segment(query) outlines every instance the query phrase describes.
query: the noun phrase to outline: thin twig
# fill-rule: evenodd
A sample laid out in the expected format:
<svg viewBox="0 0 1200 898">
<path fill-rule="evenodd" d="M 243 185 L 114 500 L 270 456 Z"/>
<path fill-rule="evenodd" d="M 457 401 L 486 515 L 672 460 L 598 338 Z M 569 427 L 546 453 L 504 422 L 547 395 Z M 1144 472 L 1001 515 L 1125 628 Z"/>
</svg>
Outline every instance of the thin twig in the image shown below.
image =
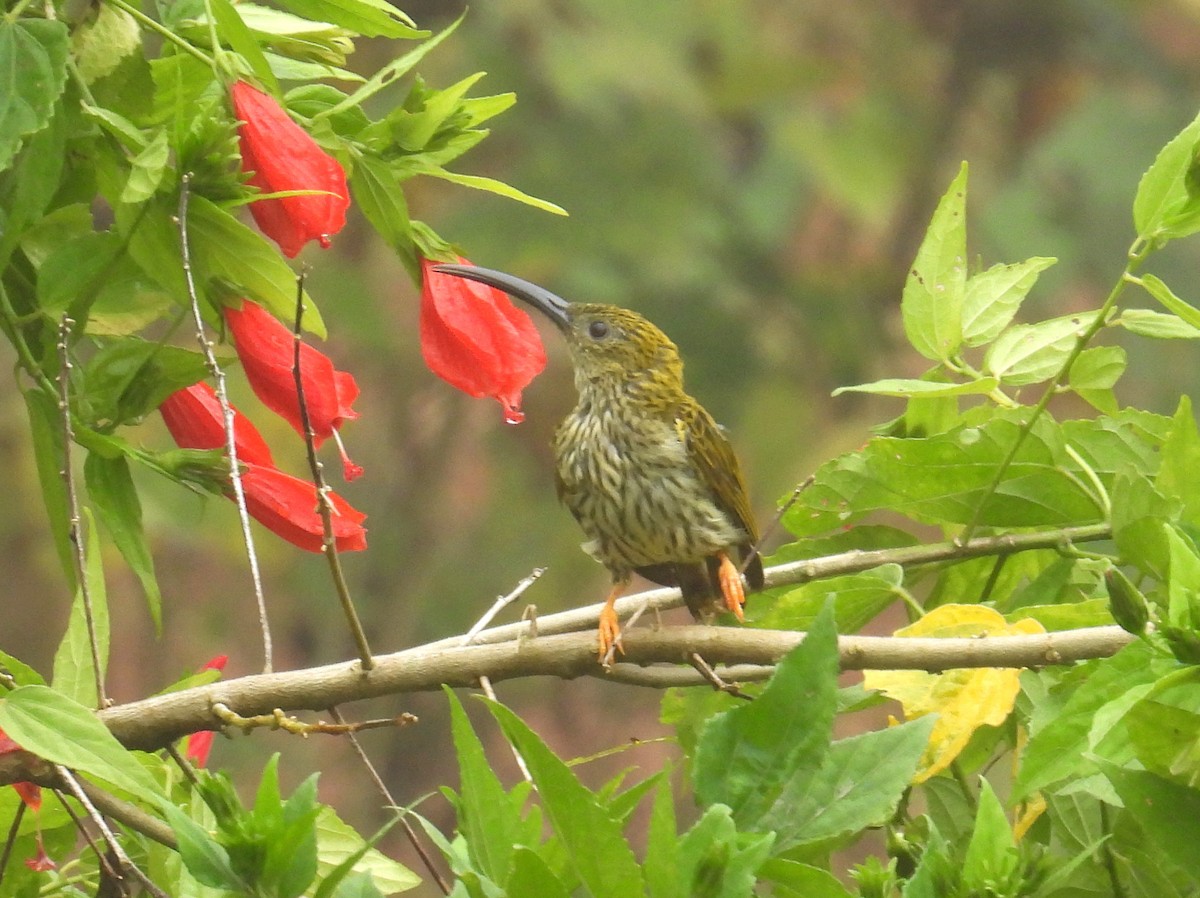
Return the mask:
<svg viewBox="0 0 1200 898">
<path fill-rule="evenodd" d="M 523 778 L 533 786 L 533 779 L 530 771 L 521 753 L 514 743 L 509 742 L 509 746 Z M 497 695 L 489 677 L 485 675 L 478 678 L 479 685 L 486 696 L 493 702 L 498 702 Z"/>
<path fill-rule="evenodd" d="M 689 662 L 705 681 L 712 685 L 714 690 L 726 693 L 733 697 L 752 701 L 753 697 L 743 693 L 737 683 L 728 682 L 721 678 L 699 653 L 692 652 L 689 658 Z"/>
<path fill-rule="evenodd" d="M 401 814 L 400 822 L 410 843 L 432 878 L 444 894 L 449 895 L 452 887 L 444 878 L 434 863 L 433 859 L 421 841 L 417 833 L 407 819 L 407 814 Z M 377 790 L 388 807 L 398 807 L 395 799 L 352 730 L 347 732 L 351 745 L 373 781 Z M 342 724 L 344 720 L 337 706 L 329 706 L 328 712 L 335 722 Z"/>
<path fill-rule="evenodd" d="M 98 707 L 103 708 L 109 704 L 104 685 L 104 666 L 97 635 L 94 610 L 87 575 L 87 561 L 78 495 L 73 470 L 71 449 L 74 438 L 70 405 L 70 373 L 72 366 L 69 349 L 69 334 L 74 321 L 65 314 L 59 323 L 57 348 L 60 356 L 60 369 L 58 377 L 58 405 L 61 418 L 64 445 L 61 474 L 66 489 L 69 517 L 69 538 L 72 545 L 76 578 L 83 609 L 92 663 Z"/>
<path fill-rule="evenodd" d="M 0 885 L 3 882 L 8 863 L 11 857 L 20 828 L 26 808 L 25 804 L 21 801 L 18 805 L 17 811 L 9 828 L 6 840 L 0 855 Z"/>
<path fill-rule="evenodd" d="M 181 248 L 181 259 L 197 340 L 209 370 L 215 381 L 215 390 L 222 411 L 226 440 L 226 452 L 229 462 L 230 478 L 241 525 L 252 579 L 264 649 L 264 674 L 273 670 L 273 648 L 260 570 L 254 542 L 237 453 L 234 412 L 228 398 L 224 373 L 216 358 L 212 342 L 207 336 L 191 264 L 188 223 L 191 172 L 182 174 L 177 219 Z"/>
<path fill-rule="evenodd" d="M 174 833 L 170 827 L 160 819 L 149 814 L 140 808 L 113 795 L 85 780 L 79 779 L 79 784 L 97 809 L 107 817 L 112 818 L 126 827 L 138 832 L 159 843 L 174 850 L 178 847 Z"/>
<path fill-rule="evenodd" d="M 90 818 L 99 830 L 110 850 L 117 859 L 123 871 L 132 875 L 149 892 L 157 898 L 168 898 L 167 894 L 156 885 L 131 861 L 105 819 L 97 809 L 72 772 L 64 766 L 56 764 L 54 768 L 61 781 L 84 808 Z"/>
<path fill-rule="evenodd" d="M 89 849 L 94 854 L 103 875 L 118 883 L 122 894 L 128 896 L 129 892 L 119 869 L 114 868 L 110 854 L 99 845 L 89 831 L 84 821 L 70 804 L 60 789 L 52 789 L 53 793 L 71 820 L 75 828 L 83 838 Z"/>
<path fill-rule="evenodd" d="M 472 643 L 480 632 L 484 630 L 499 613 L 523 594 L 539 578 L 545 573 L 546 567 L 535 567 L 532 572 L 520 581 L 510 593 L 498 597 L 491 607 L 487 610 L 471 628 L 463 638 L 462 644 L 466 645 Z"/>
<path fill-rule="evenodd" d="M 293 376 L 297 394 L 300 419 L 305 439 L 308 461 L 318 498 L 318 512 L 322 522 L 323 534 L 322 551 L 327 561 L 337 594 L 357 649 L 363 670 L 368 671 L 374 667 L 371 650 L 353 602 L 340 560 L 333 529 L 334 507 L 329 497 L 330 489 L 323 476 L 323 466 L 317 455 L 315 444 L 315 434 L 309 413 L 303 384 L 301 327 L 303 322 L 305 273 L 301 272 L 297 277 L 296 307 L 293 334 Z"/>
<path fill-rule="evenodd" d="M 777 530 L 784 516 L 797 501 L 804 492 L 815 483 L 815 474 L 811 474 L 794 488 L 790 495 L 780 506 L 773 518 L 764 529 L 751 550 L 742 561 L 740 570 L 743 574 L 754 557 Z"/>
</svg>

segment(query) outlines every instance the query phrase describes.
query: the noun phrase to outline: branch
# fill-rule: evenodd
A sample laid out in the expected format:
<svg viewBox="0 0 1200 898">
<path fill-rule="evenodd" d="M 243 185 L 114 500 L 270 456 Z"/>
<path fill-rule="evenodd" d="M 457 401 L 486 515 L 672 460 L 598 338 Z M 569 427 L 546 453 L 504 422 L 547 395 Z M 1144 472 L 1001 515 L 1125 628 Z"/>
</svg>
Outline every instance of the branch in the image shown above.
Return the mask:
<svg viewBox="0 0 1200 898">
<path fill-rule="evenodd" d="M 109 708 L 98 715 L 120 742 L 130 749 L 156 750 L 194 731 L 223 727 L 215 708 L 220 703 L 242 717 L 273 713 L 275 709 L 323 711 L 333 705 L 385 695 L 435 690 L 444 685 L 470 688 L 484 676 L 495 682 L 518 677 L 547 676 L 569 679 L 585 675 L 661 688 L 668 685 L 712 685 L 692 667 L 689 660 L 696 652 L 712 665 L 730 665 L 718 671 L 725 682 L 766 680 L 776 662 L 804 638 L 800 632 L 696 625 L 627 631 L 623 659 L 608 671 L 595 661 L 595 626 L 600 604 L 538 618 L 536 636 L 529 636 L 531 624 L 525 621 L 481 631 L 468 646 L 459 635 L 374 659 L 378 666 L 366 672 L 357 660 L 289 672 L 254 675 L 157 696 Z M 1111 626 L 1021 636 L 947 639 L 849 636 L 839 637 L 842 669 L 915 669 L 933 671 L 969 667 L 1038 667 L 1112 655 L 1134 638 L 1119 627 Z M 875 551 L 857 551 L 776 566 L 767 571 L 767 584 L 777 586 L 865 570 L 887 563 L 914 565 L 1056 547 L 1110 537 L 1109 527 L 1098 525 L 1027 534 L 979 538 L 961 547 L 949 543 Z M 639 607 L 669 608 L 682 604 L 678 589 L 657 589 L 619 599 L 618 611 L 626 615 Z M 0 756 L 0 785 L 29 778 L 23 752 Z"/>
</svg>

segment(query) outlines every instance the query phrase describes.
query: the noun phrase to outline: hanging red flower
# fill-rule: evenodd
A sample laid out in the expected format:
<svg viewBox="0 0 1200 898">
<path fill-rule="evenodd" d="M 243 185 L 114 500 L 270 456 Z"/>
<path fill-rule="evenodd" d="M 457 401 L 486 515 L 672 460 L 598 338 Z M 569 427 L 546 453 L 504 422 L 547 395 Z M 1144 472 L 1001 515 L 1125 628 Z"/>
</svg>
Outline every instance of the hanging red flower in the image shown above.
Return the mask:
<svg viewBox="0 0 1200 898">
<path fill-rule="evenodd" d="M 185 756 L 197 767 L 202 767 L 206 765 L 213 741 L 214 731 L 208 730 L 193 733 L 186 738 Z M 201 671 L 208 670 L 214 670 L 223 671 L 228 660 L 228 655 L 219 655 L 211 659 L 201 667 Z"/>
<path fill-rule="evenodd" d="M 46 854 L 39 821 L 36 833 L 36 852 L 33 857 L 25 859 L 24 863 L 28 868 L 40 872 L 44 872 L 55 869 L 57 864 Z M 30 782 L 18 782 L 11 784 L 24 803 L 36 816 L 40 811 L 42 803 L 40 786 Z M 23 749 L 0 728 L 0 754 L 18 752 Z"/>
<path fill-rule="evenodd" d="M 225 449 L 227 441 L 220 402 L 213 388 L 203 381 L 177 391 L 160 404 L 159 410 L 174 440 L 181 448 L 198 449 Z M 268 446 L 256 427 L 238 411 L 233 408 L 234 420 L 235 448 L 240 462 L 274 466 L 274 462 Z"/>
<path fill-rule="evenodd" d="M 240 310 L 227 305 L 223 312 L 248 380 L 255 393 L 266 406 L 289 422 L 300 435 L 304 434 L 293 369 L 295 358 L 295 340 L 293 332 L 260 306 L 245 299 Z M 317 448 L 330 436 L 336 440 L 342 458 L 345 478 L 351 480 L 362 474 L 364 470 L 350 461 L 341 442 L 338 430 L 344 421 L 355 419 L 360 415 L 350 407 L 360 392 L 357 383 L 350 373 L 336 370 L 330 358 L 304 342 L 300 344 L 300 366 L 306 408 Z"/>
<path fill-rule="evenodd" d="M 545 366 L 546 358 L 540 336 L 529 315 L 515 306 L 503 292 L 489 286 L 432 270 L 438 262 L 422 258 L 421 265 L 423 278 L 420 317 L 420 338 L 423 356 L 428 367 L 453 386 L 475 397 L 491 396 L 501 403 L 508 423 L 520 423 L 524 418 L 520 410 L 521 392 Z M 467 260 L 459 258 L 459 264 L 470 265 Z"/>
<path fill-rule="evenodd" d="M 243 469 L 241 480 L 248 513 L 271 531 L 305 551 L 320 552 L 323 546 L 323 525 L 317 509 L 318 498 L 313 484 L 282 472 L 275 467 L 258 431 L 234 409 L 236 446 Z M 207 449 L 225 447 L 225 437 L 221 409 L 211 388 L 202 383 L 173 393 L 160 407 L 172 435 L 181 448 Z M 333 510 L 333 529 L 336 548 L 342 552 L 366 549 L 365 528 L 361 525 L 366 516 L 335 494 L 330 493 Z"/>
<path fill-rule="evenodd" d="M 278 244 L 286 256 L 294 258 L 308 241 L 315 239 L 324 247 L 329 247 L 331 236 L 343 227 L 349 199 L 345 173 L 340 164 L 318 146 L 311 136 L 293 121 L 274 98 L 243 81 L 236 81 L 230 90 L 234 112 L 239 122 L 239 139 L 243 171 L 249 175 L 249 182 L 265 193 L 293 191 L 322 191 L 294 196 L 256 200 L 250 204 L 250 211 L 261 230 Z"/>
<path fill-rule="evenodd" d="M 311 482 L 291 476 L 273 467 L 249 465 L 242 478 L 248 513 L 275 534 L 302 549 L 316 553 L 323 552 L 324 528 L 318 509 L 318 499 L 315 487 Z M 366 531 L 362 524 L 366 517 L 335 493 L 329 492 L 332 507 L 332 528 L 337 551 L 360 551 L 366 548 Z"/>
</svg>

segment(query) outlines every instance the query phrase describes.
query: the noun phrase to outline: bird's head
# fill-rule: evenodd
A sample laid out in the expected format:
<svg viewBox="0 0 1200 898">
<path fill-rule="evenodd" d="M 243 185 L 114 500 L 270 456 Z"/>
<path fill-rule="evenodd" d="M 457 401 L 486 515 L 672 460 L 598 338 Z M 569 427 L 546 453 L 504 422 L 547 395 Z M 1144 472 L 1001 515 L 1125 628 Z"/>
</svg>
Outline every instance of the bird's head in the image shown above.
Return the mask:
<svg viewBox="0 0 1200 898">
<path fill-rule="evenodd" d="M 657 326 L 636 312 L 613 305 L 589 303 L 571 303 L 543 288 L 515 276 L 489 269 L 472 266 L 447 264 L 435 266 L 437 271 L 477 281 L 499 289 L 535 308 L 551 321 L 566 338 L 578 381 L 589 382 L 648 378 L 682 388 L 682 366 L 676 346 Z"/>
</svg>

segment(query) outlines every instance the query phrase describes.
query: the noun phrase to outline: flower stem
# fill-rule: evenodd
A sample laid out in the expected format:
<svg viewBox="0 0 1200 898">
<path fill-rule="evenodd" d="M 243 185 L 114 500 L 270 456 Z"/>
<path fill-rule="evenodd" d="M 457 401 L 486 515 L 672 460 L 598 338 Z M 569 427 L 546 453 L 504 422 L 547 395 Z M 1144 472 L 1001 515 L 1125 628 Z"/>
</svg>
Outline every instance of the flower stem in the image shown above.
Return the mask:
<svg viewBox="0 0 1200 898">
<path fill-rule="evenodd" d="M 1087 328 L 1079 335 L 1066 360 L 1054 378 L 1046 387 L 1037 403 L 1021 426 L 1011 447 L 998 467 L 992 480 L 976 508 L 973 516 L 956 540 L 960 544 L 966 544 L 979 526 L 985 505 L 998 488 L 1036 422 L 1045 411 L 1054 395 L 1067 378 L 1074 363 L 1095 336 L 1107 323 L 1109 315 L 1128 284 L 1132 282 L 1135 273 L 1153 250 L 1153 245 L 1139 238 L 1129 248 L 1127 263 L 1102 305 Z"/>
</svg>

